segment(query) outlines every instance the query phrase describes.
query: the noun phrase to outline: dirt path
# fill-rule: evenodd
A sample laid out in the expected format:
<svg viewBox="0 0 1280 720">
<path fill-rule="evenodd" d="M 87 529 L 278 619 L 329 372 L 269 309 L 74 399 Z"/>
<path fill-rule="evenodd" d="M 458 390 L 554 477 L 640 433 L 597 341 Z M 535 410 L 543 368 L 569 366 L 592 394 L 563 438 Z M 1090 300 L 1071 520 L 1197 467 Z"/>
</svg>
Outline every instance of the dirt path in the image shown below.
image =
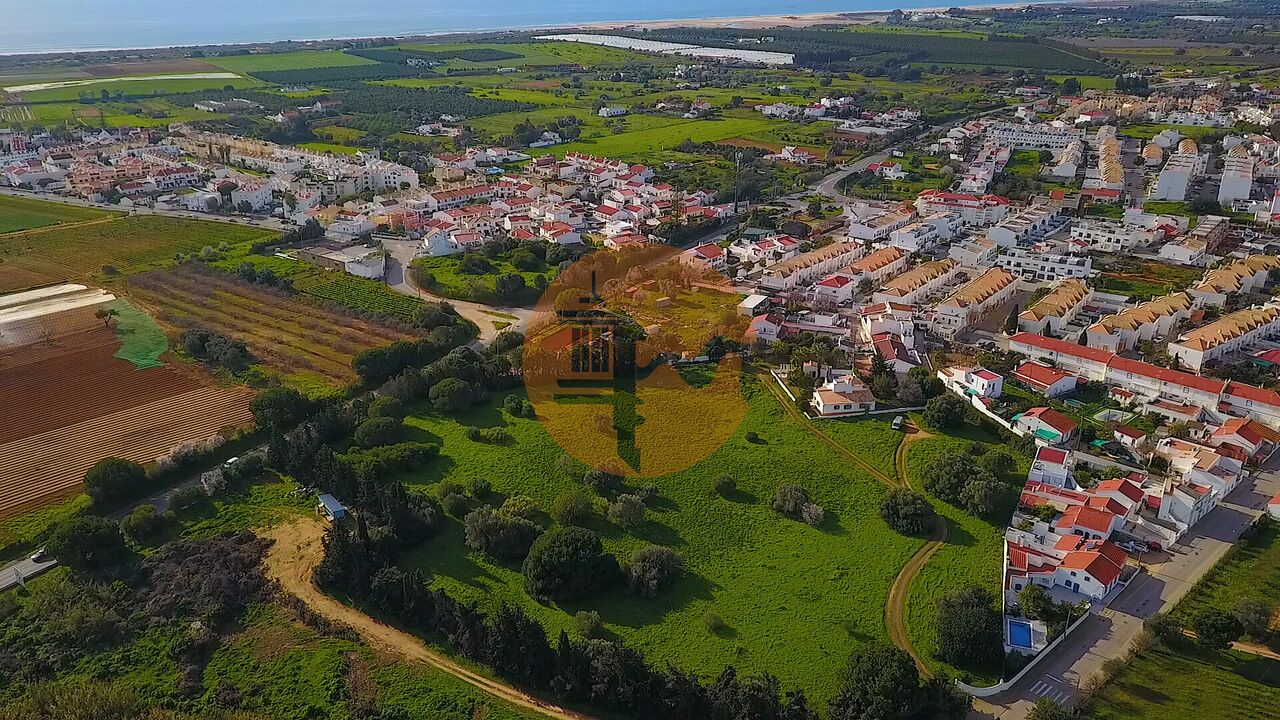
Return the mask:
<svg viewBox="0 0 1280 720">
<path fill-rule="evenodd" d="M 934 528 L 925 544 L 905 564 L 891 586 L 885 609 L 885 622 L 891 643 L 909 653 L 924 677 L 932 677 L 933 673 L 928 668 L 912 644 L 907 629 L 907 607 L 911 585 L 920 571 L 947 539 L 947 521 L 938 515 Z M 907 433 L 895 452 L 895 465 L 900 482 L 906 487 L 911 487 L 906 464 L 906 450 L 911 443 L 930 437 L 932 435 L 909 422 Z"/>
<path fill-rule="evenodd" d="M 376 648 L 441 670 L 503 701 L 557 720 L 596 720 L 590 716 L 564 709 L 531 696 L 512 687 L 479 674 L 430 649 L 414 636 L 385 624 L 321 592 L 312 581 L 314 572 L 322 557 L 322 543 L 325 527 L 319 520 L 307 517 L 262 532 L 263 536 L 275 541 L 266 558 L 265 563 L 268 576 L 279 582 L 283 589 L 297 596 L 314 611 L 329 620 L 351 626 L 366 643 Z"/>
</svg>

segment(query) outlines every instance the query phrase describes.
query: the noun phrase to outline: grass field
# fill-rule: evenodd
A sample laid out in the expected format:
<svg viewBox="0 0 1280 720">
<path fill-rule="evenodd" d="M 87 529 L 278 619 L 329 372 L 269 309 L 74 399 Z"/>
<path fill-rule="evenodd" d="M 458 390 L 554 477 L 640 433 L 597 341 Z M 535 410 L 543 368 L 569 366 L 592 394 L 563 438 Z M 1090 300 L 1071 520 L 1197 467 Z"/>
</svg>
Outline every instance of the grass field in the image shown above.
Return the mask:
<svg viewBox="0 0 1280 720">
<path fill-rule="evenodd" d="M 1140 654 L 1126 665 L 1119 675 L 1095 697 L 1085 717 L 1095 720 L 1163 720 L 1175 718 L 1195 718 L 1199 720 L 1255 720 L 1275 717 L 1280 703 L 1280 662 L 1234 651 L 1222 652 L 1207 651 L 1189 640 L 1182 640 L 1171 649 L 1158 645 Z"/>
<path fill-rule="evenodd" d="M 1229 129 L 1187 125 L 1174 125 L 1155 123 L 1125 124 L 1120 130 L 1121 134 L 1131 137 L 1146 140 L 1155 136 L 1166 129 L 1171 129 L 1186 137 L 1190 137 L 1198 142 L 1202 138 L 1211 133 L 1224 132 Z"/>
<path fill-rule="evenodd" d="M 1203 609 L 1212 608 L 1233 613 L 1238 601 L 1246 597 L 1260 598 L 1275 604 L 1280 604 L 1280 523 L 1265 521 L 1231 549 L 1226 557 L 1205 575 L 1178 605 L 1175 614 L 1186 622 Z"/>
<path fill-rule="evenodd" d="M 308 142 L 304 143 L 300 143 L 298 147 L 318 152 L 341 154 L 342 155 L 354 155 L 360 151 L 360 148 L 351 146 L 332 143 L 318 142 Z"/>
<path fill-rule="evenodd" d="M 599 519 L 592 525 L 602 533 L 607 548 L 624 559 L 647 541 L 668 545 L 683 553 L 687 573 L 671 590 L 656 599 L 640 600 L 617 589 L 565 607 L 539 605 L 525 594 L 518 568 L 497 563 L 464 548 L 461 523 L 450 522 L 443 534 L 409 555 L 402 564 L 427 570 L 438 587 L 489 608 L 503 601 L 517 603 L 554 633 L 572 627 L 571 613 L 584 609 L 599 610 L 609 631 L 659 664 L 670 662 L 707 677 L 732 662 L 741 673 L 768 670 L 778 675 L 786 688 L 801 687 L 822 705 L 831 697 L 838 668 L 855 644 L 886 637 L 883 619 L 887 589 L 901 566 L 922 542 L 890 531 L 876 513 L 885 489 L 799 427 L 752 377 L 742 387 L 749 402 L 748 414 L 728 443 L 693 468 L 654 479 L 662 497 L 650 503 L 650 521 L 632 535 Z M 536 421 L 510 418 L 486 406 L 454 420 L 419 411 L 407 421 L 421 440 L 443 443 L 442 458 L 433 466 L 407 480 L 417 487 L 486 477 L 499 495 L 526 494 L 545 512 L 560 494 L 583 486 L 556 468 L 562 453 Z M 802 485 L 826 511 L 826 519 L 817 529 L 780 516 L 768 506 L 776 487 L 785 481 Z M 481 445 L 465 438 L 467 426 L 504 426 L 514 439 L 510 445 Z M 716 477 L 735 477 L 738 490 L 727 499 L 710 493 Z M 711 631 L 704 620 L 712 612 L 725 626 Z M 760 434 L 759 445 L 744 440 L 748 430 Z"/>
<path fill-rule="evenodd" d="M 304 51 L 281 53 L 240 55 L 207 58 L 206 62 L 237 73 L 250 73 L 260 71 L 274 71 L 376 64 L 376 61 L 334 50 L 336 51 Z"/>
<path fill-rule="evenodd" d="M 234 78 L 189 78 L 158 80 L 107 80 L 74 86 L 31 91 L 22 93 L 22 98 L 29 102 L 62 101 L 75 101 L 85 94 L 98 99 L 103 89 L 114 96 L 118 93 L 124 96 L 162 96 L 167 94 L 182 93 L 213 89 L 221 89 L 228 86 L 238 89 L 258 87 L 264 85 L 261 81 L 251 78 L 238 77 Z"/>
<path fill-rule="evenodd" d="M 817 426 L 820 430 L 860 456 L 877 470 L 889 477 L 896 477 L 895 454 L 904 434 L 892 428 L 889 419 L 871 419 L 850 420 L 846 419 L 816 421 Z"/>
<path fill-rule="evenodd" d="M 672 152 L 673 148 L 687 139 L 696 143 L 717 141 L 740 137 L 749 138 L 777 128 L 781 121 L 758 118 L 727 118 L 716 120 L 685 120 L 661 127 L 593 138 L 536 150 L 530 154 L 554 154 L 558 156 L 571 152 L 582 152 L 624 160 L 651 163 L 671 157 L 686 158 L 683 154 Z"/>
<path fill-rule="evenodd" d="M 56 279 L 84 279 L 101 272 L 105 266 L 112 266 L 122 274 L 169 265 L 175 253 L 195 253 L 207 246 L 215 248 L 222 244 L 243 245 L 271 236 L 271 232 L 223 223 L 207 222 L 152 216 L 132 216 L 98 223 L 77 225 L 73 227 L 0 237 L 0 268 L 10 265 Z"/>
<path fill-rule="evenodd" d="M 555 269 L 544 267 L 540 271 L 519 271 L 505 259 L 497 258 L 490 260 L 493 270 L 490 274 L 474 275 L 462 273 L 460 256 L 422 258 L 414 261 L 414 268 L 430 273 L 435 280 L 429 289 L 434 294 L 453 299 L 488 301 L 495 300 L 494 291 L 496 280 L 500 275 L 517 274 L 523 277 L 528 287 L 532 289 L 539 276 L 549 283 L 555 276 Z M 530 289 L 525 298 L 513 298 L 512 301 L 536 301 L 538 293 Z"/>
<path fill-rule="evenodd" d="M 12 196 L 0 196 L 0 234 L 61 224 L 80 222 L 110 217 L 112 213 L 100 210 Z"/>
</svg>

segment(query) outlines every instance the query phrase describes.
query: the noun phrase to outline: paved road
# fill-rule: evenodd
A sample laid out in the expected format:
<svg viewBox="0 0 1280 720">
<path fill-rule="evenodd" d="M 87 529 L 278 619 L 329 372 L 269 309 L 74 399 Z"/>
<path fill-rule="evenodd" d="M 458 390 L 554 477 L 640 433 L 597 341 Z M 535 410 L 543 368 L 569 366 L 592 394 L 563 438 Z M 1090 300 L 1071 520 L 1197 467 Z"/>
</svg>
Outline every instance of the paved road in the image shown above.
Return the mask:
<svg viewBox="0 0 1280 720">
<path fill-rule="evenodd" d="M 1079 686 L 1097 672 L 1108 658 L 1122 656 L 1143 626 L 1143 621 L 1157 613 L 1171 609 L 1225 554 L 1250 524 L 1265 511 L 1268 499 L 1280 491 L 1280 460 L 1278 456 L 1252 481 L 1243 484 L 1184 537 L 1182 542 L 1170 549 L 1167 559 L 1157 564 L 1150 564 L 1107 608 L 1084 623 L 1030 673 L 1009 691 L 988 700 L 976 699 L 973 717 L 1019 720 L 1024 718 L 1039 697 L 1049 697 L 1061 703 L 1073 702 L 1079 695 Z"/>
<path fill-rule="evenodd" d="M 46 571 L 51 569 L 57 565 L 56 561 L 51 558 L 43 562 L 36 562 L 27 558 L 6 566 L 0 573 L 0 593 L 18 584 L 20 579 L 27 580 Z"/>
</svg>

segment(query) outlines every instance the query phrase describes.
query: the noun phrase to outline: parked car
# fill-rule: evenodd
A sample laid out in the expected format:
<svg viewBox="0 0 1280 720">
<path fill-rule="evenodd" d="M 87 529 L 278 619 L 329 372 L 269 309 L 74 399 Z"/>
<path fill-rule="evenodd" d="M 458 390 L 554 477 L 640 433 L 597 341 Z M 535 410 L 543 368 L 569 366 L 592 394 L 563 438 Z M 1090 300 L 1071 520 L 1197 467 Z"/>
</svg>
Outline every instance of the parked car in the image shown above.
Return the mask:
<svg viewBox="0 0 1280 720">
<path fill-rule="evenodd" d="M 899 415 L 894 418 L 891 425 L 892 429 L 896 430 L 900 430 L 904 427 L 905 420 L 904 416 Z"/>
<path fill-rule="evenodd" d="M 43 547 L 31 555 L 28 559 L 32 562 L 41 563 L 47 562 L 52 559 L 48 552 Z"/>
</svg>

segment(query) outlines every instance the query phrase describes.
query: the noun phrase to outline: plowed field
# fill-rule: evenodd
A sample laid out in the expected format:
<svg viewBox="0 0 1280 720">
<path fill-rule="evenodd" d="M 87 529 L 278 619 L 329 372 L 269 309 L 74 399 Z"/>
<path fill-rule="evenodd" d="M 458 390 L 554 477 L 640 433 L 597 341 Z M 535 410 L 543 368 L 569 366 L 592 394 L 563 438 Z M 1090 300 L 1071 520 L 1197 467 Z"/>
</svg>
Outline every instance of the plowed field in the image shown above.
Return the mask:
<svg viewBox="0 0 1280 720">
<path fill-rule="evenodd" d="M 171 367 L 139 369 L 127 361 L 112 357 L 120 343 L 111 331 L 101 328 L 60 341 L 27 346 L 0 355 L 0 407 L 24 410 L 0 416 L 0 443 L 7 443 L 200 388 L 202 384 L 199 379 Z"/>
<path fill-rule="evenodd" d="M 331 311 L 221 274 L 185 265 L 168 270 L 142 273 L 129 278 L 129 297 L 144 305 L 157 320 L 176 329 L 203 327 L 242 340 L 253 354 L 269 367 L 282 372 L 313 372 L 341 385 L 355 379 L 350 360 L 360 351 L 413 337 L 408 333 L 348 315 Z"/>
<path fill-rule="evenodd" d="M 122 457 L 144 463 L 156 460 L 184 441 L 207 438 L 227 428 L 243 425 L 252 420 L 248 405 L 253 393 L 243 388 L 202 387 L 0 445 L 0 517 L 8 516 L 56 498 L 77 492 L 86 471 L 101 458 L 109 456 Z M 89 384 L 80 384 L 74 376 L 66 378 L 66 385 L 80 393 L 74 402 L 86 405 L 95 404 L 93 394 L 99 389 Z M 29 398 L 12 414 L 20 416 L 51 405 L 36 398 Z"/>
</svg>

